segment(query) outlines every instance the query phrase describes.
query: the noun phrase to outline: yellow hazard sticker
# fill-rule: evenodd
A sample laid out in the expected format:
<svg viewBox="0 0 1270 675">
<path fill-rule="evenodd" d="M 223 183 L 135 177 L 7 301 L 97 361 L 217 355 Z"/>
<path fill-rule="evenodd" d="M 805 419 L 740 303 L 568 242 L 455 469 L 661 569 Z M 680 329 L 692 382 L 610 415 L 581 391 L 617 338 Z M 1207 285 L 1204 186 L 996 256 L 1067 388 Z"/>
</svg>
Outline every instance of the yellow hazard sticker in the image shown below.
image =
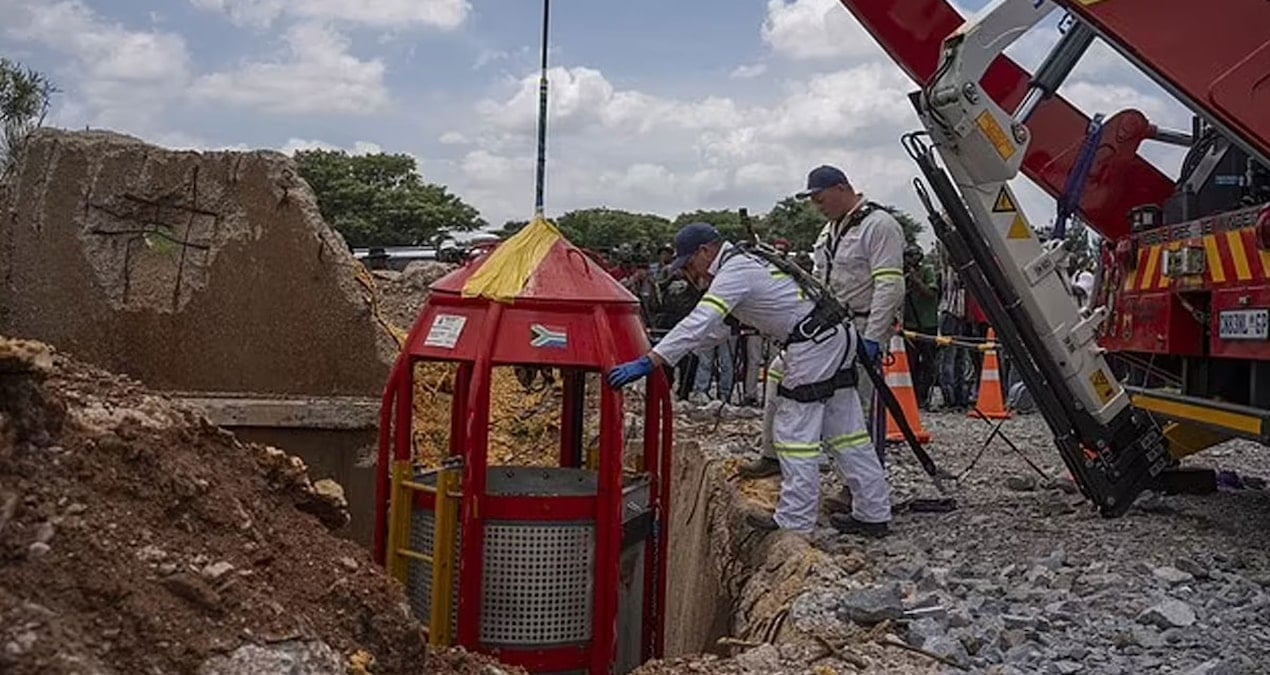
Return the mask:
<svg viewBox="0 0 1270 675">
<path fill-rule="evenodd" d="M 1102 404 L 1105 405 L 1115 396 L 1115 387 L 1111 382 L 1104 370 L 1099 369 L 1090 375 L 1090 381 Z"/>
<path fill-rule="evenodd" d="M 1006 187 L 1004 185 L 1000 190 L 995 202 L 992 210 L 997 213 L 1010 212 L 1016 212 L 1017 208 Z"/>
<path fill-rule="evenodd" d="M 976 124 L 989 140 L 1003 160 L 1008 160 L 1016 153 L 1016 148 L 1000 124 L 992 117 L 990 112 L 986 110 L 976 117 Z"/>
<path fill-rule="evenodd" d="M 1012 223 L 1007 233 L 1007 239 L 1028 239 L 1031 235 L 1031 230 L 1022 216 L 1016 213 Z"/>
</svg>

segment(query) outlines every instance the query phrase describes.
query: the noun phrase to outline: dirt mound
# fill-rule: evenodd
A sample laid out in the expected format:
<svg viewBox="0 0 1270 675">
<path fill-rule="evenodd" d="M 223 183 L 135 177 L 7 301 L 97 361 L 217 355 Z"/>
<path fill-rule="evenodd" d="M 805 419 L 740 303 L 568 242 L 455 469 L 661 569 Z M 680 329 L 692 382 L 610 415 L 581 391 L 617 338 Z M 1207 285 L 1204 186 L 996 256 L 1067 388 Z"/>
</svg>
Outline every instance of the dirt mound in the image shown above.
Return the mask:
<svg viewBox="0 0 1270 675">
<path fill-rule="evenodd" d="M 406 331 L 411 328 L 428 293 L 431 284 L 455 269 L 456 265 L 437 262 L 419 261 L 410 263 L 402 272 L 390 271 L 373 271 L 378 292 L 380 308 L 386 320 Z"/>
<path fill-rule="evenodd" d="M 361 548 L 326 531 L 348 518 L 338 485 L 309 482 L 302 462 L 275 449 L 245 443 L 132 381 L 74 362 L 42 345 L 0 339 L 0 671 L 20 673 L 93 672 L 235 673 L 284 671 L 402 673 L 421 672 L 425 651 L 418 623 L 409 617 L 403 596 Z"/>
<path fill-rule="evenodd" d="M 327 396 L 379 396 L 396 352 L 395 344 L 366 314 L 367 290 L 359 275 L 363 270 L 341 235 L 322 220 L 315 196 L 290 158 L 277 152 L 173 151 L 111 132 L 42 129 L 30 137 L 0 200 L 0 333 L 38 339 L 91 364 L 134 377 L 160 390 Z"/>
<path fill-rule="evenodd" d="M 461 647 L 454 647 L 444 651 L 431 652 L 428 658 L 429 673 L 435 673 L 439 675 L 527 675 L 527 671 L 519 667 L 515 667 L 504 664 L 486 655 L 469 652 Z"/>
</svg>

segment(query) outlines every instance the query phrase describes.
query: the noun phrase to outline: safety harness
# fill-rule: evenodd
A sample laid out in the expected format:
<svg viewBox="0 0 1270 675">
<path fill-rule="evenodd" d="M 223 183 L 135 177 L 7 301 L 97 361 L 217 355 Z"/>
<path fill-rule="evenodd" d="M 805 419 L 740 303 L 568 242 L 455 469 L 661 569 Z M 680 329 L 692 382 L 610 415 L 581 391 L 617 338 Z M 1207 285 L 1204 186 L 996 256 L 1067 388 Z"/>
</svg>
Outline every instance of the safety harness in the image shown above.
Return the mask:
<svg viewBox="0 0 1270 675">
<path fill-rule="evenodd" d="M 846 216 L 836 237 L 831 230 L 829 234 L 829 240 L 827 248 L 824 282 L 827 285 L 832 277 L 833 262 L 836 258 L 839 246 L 842 240 L 851 229 L 857 226 L 869 215 L 875 211 L 883 209 L 881 205 L 867 200 Z M 852 317 L 868 317 L 869 311 L 852 313 Z"/>
<path fill-rule="evenodd" d="M 768 264 L 787 275 L 809 296 L 817 299 L 812 310 L 798 322 L 783 343 L 783 347 L 804 342 L 819 342 L 828 339 L 848 321 L 851 313 L 830 297 L 818 294 L 804 283 L 799 275 L 806 273 L 794 263 L 774 252 L 744 244 L 732 247 L 720 258 L 720 267 L 735 255 L 747 255 L 762 263 Z M 854 361 L 848 363 L 847 356 L 854 353 L 857 347 L 857 337 L 853 331 L 848 331 L 848 344 L 835 375 L 820 381 L 788 387 L 783 384 L 778 385 L 777 392 L 780 396 L 803 403 L 823 401 L 831 397 L 840 389 L 857 387 L 858 377 Z"/>
</svg>

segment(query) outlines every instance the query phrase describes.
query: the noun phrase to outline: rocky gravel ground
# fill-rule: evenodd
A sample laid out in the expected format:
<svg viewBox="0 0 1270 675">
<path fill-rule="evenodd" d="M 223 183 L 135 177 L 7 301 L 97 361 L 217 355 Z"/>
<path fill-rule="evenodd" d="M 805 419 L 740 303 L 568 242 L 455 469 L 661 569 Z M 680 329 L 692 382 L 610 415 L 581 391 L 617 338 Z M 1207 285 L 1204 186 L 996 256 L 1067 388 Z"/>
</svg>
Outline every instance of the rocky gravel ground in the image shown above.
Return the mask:
<svg viewBox="0 0 1270 675">
<path fill-rule="evenodd" d="M 1183 461 L 1184 467 L 1211 467 L 1221 471 L 1218 491 L 1200 495 L 1144 493 L 1123 518 L 1104 519 L 1074 490 L 1040 415 L 1018 416 L 1000 427 L 1020 452 L 998 439 L 983 448 L 995 424 L 953 413 L 923 413 L 923 423 L 933 437 L 928 449 L 942 469 L 962 477 L 945 485 L 958 508 L 948 513 L 910 512 L 904 508 L 910 498 L 940 496 L 906 448 L 892 445 L 888 458 L 896 514 L 893 534 L 882 541 L 845 537 L 823 523 L 810 541 L 831 562 L 814 567 L 788 616 L 801 635 L 847 635 L 873 629 L 928 652 L 905 665 L 873 663 L 863 668 L 839 663 L 846 672 L 1123 673 L 1270 673 L 1270 549 L 1264 544 L 1270 528 L 1270 496 L 1259 477 L 1268 474 L 1266 449 L 1251 443 L 1230 442 Z M 758 423 L 747 410 L 680 406 L 686 433 L 709 434 L 718 457 L 737 462 L 752 458 Z M 797 658 L 780 658 L 791 647 L 766 645 L 731 659 L 688 659 L 674 664 L 686 672 L 827 672 L 824 665 L 790 668 Z M 774 503 L 777 479 L 738 482 L 743 494 L 764 507 Z M 826 473 L 826 491 L 837 489 L 837 479 Z M 709 422 L 716 415 L 723 419 L 715 430 Z M 771 658 L 754 659 L 760 648 Z"/>
</svg>

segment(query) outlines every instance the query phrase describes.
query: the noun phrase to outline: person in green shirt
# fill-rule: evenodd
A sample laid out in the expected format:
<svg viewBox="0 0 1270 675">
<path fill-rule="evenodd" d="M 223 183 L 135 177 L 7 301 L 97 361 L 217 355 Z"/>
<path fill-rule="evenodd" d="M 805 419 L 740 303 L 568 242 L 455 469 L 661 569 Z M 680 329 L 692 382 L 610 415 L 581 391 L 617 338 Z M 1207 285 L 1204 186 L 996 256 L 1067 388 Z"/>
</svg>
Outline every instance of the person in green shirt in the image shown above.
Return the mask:
<svg viewBox="0 0 1270 675">
<path fill-rule="evenodd" d="M 904 250 L 904 267 L 906 290 L 904 305 L 904 326 L 906 330 L 932 336 L 938 334 L 938 308 L 939 292 L 935 273 L 931 266 L 924 262 L 924 251 L 913 243 Z M 929 393 L 936 379 L 936 346 L 931 340 L 906 340 L 906 351 L 910 357 L 915 391 L 920 409 L 929 409 Z"/>
</svg>

